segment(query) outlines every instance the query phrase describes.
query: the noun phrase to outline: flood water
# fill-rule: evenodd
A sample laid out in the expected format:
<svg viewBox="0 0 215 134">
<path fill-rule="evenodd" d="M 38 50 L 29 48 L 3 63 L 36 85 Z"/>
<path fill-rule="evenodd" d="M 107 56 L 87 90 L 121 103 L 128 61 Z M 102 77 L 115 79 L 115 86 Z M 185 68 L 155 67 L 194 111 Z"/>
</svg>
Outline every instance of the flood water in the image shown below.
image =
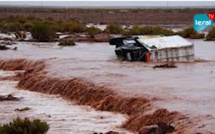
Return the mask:
<svg viewBox="0 0 215 134">
<path fill-rule="evenodd" d="M 20 101 L 4 101 L 0 102 L 0 124 L 4 124 L 9 122 L 18 117 L 25 118 L 23 117 L 28 117 L 31 119 L 37 118 L 46 121 L 50 126 L 50 130 L 49 128 L 48 134 L 60 134 L 58 133 L 67 134 L 92 134 L 95 132 L 102 132 L 104 133 L 110 131 L 115 131 L 123 133 L 131 133 L 124 130 L 118 128 L 126 120 L 126 116 L 118 114 L 107 112 L 96 111 L 89 107 L 85 106 L 79 106 L 74 103 L 76 102 L 68 102 L 64 100 L 58 96 L 50 95 L 22 90 L 17 90 L 16 86 L 18 82 L 16 81 L 0 81 L 0 95 L 5 95 L 12 94 L 16 97 L 22 98 Z M 0 71 L 0 76 L 10 76 L 14 74 L 14 72 L 6 72 Z M 30 110 L 19 112 L 21 111 L 15 111 L 15 109 L 21 109 L 26 107 L 30 108 Z"/>
<path fill-rule="evenodd" d="M 207 62 L 184 63 L 176 64 L 177 68 L 173 69 L 153 69 L 154 64 L 148 64 L 141 62 L 135 62 L 119 61 L 115 55 L 114 51 L 115 47 L 111 46 L 107 43 L 76 43 L 79 45 L 72 47 L 61 47 L 57 46 L 57 43 L 21 43 L 17 43 L 18 49 L 17 51 L 8 51 L 0 52 L 0 58 L 2 59 L 9 58 L 7 59 L 15 58 L 38 59 L 47 59 L 48 68 L 47 66 L 48 75 L 55 77 L 83 77 L 98 84 L 108 86 L 120 93 L 127 95 L 142 95 L 151 98 L 158 98 L 152 102 L 152 108 L 168 108 L 169 110 L 178 111 L 192 118 L 199 119 L 195 126 L 198 127 L 204 125 L 201 129 L 210 130 L 215 133 L 215 128 L 213 127 L 215 124 L 215 52 L 214 54 L 215 46 L 215 42 L 208 42 L 201 40 L 189 40 L 194 43 L 195 49 L 195 55 L 196 59 L 200 59 L 207 60 Z"/>
</svg>

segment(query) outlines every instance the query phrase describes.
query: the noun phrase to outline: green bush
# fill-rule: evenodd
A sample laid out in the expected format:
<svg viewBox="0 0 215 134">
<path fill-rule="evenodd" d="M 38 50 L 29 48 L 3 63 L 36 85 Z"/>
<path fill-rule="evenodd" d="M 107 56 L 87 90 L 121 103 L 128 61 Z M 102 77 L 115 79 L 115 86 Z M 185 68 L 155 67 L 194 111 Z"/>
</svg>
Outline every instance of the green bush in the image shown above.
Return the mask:
<svg viewBox="0 0 215 134">
<path fill-rule="evenodd" d="M 4 29 L 3 28 L 3 24 L 4 26 L 3 22 L 0 22 L 0 30 Z"/>
<path fill-rule="evenodd" d="M 145 26 L 146 27 L 134 26 L 129 32 L 129 34 L 138 35 L 167 35 L 165 36 L 173 35 L 174 33 L 173 31 L 165 28 L 159 27 Z"/>
<path fill-rule="evenodd" d="M 194 27 L 190 27 L 188 28 L 187 28 L 179 32 L 179 36 L 180 35 L 185 38 L 198 39 L 204 38 L 205 35 L 200 33 L 199 33 L 192 28 Z"/>
<path fill-rule="evenodd" d="M 5 21 L 8 22 L 13 22 L 17 21 L 18 18 L 14 16 L 10 16 L 6 18 Z"/>
<path fill-rule="evenodd" d="M 93 26 L 92 27 L 86 28 L 86 33 L 92 37 L 93 37 L 97 34 L 101 33 L 102 31 L 100 29 Z"/>
<path fill-rule="evenodd" d="M 24 24 L 27 20 L 27 19 L 23 17 L 19 17 L 17 20 L 19 23 Z"/>
<path fill-rule="evenodd" d="M 60 40 L 60 41 L 58 45 L 61 46 L 74 46 L 75 44 L 75 42 L 71 39 L 64 39 Z"/>
<path fill-rule="evenodd" d="M 59 23 L 58 23 L 54 21 L 44 21 L 44 23 L 50 26 L 51 26 L 51 28 L 55 31 L 60 31 L 60 27 Z"/>
<path fill-rule="evenodd" d="M 108 25 L 106 29 L 104 30 L 107 32 L 111 34 L 120 34 L 124 33 L 124 31 L 122 27 L 120 27 L 122 26 L 116 23 L 114 23 L 109 25 Z"/>
<path fill-rule="evenodd" d="M 79 33 L 84 32 L 84 27 L 85 29 L 84 25 L 78 22 L 74 21 L 65 21 L 61 23 L 60 26 L 61 27 L 60 31 L 65 32 L 75 33 Z"/>
<path fill-rule="evenodd" d="M 10 32 L 25 31 L 27 30 L 28 31 L 32 28 L 33 24 L 37 21 L 40 21 L 33 17 L 15 17 L 11 16 L 9 17 L 8 17 L 3 20 L 1 20 L 1 24 L 0 29 L 6 32 Z"/>
<path fill-rule="evenodd" d="M 206 37 L 206 40 L 211 40 L 215 41 L 215 27 L 213 27 L 213 28 L 208 34 Z"/>
<path fill-rule="evenodd" d="M 18 22 L 10 22 L 8 23 L 4 23 L 3 28 L 5 30 L 11 32 L 17 31 L 24 30 L 24 25 L 23 25 Z"/>
<path fill-rule="evenodd" d="M 142 33 L 142 27 L 138 26 L 133 26 L 131 30 L 130 29 L 129 34 L 136 35 L 141 35 Z"/>
<path fill-rule="evenodd" d="M 28 31 L 30 31 L 30 30 L 33 26 L 33 22 L 31 21 L 26 21 L 24 24 L 24 29 Z"/>
<path fill-rule="evenodd" d="M 160 34 L 168 36 L 170 35 L 174 35 L 174 32 L 171 30 L 166 28 L 160 27 L 154 27 L 154 32 L 152 33 L 156 34 Z"/>
<path fill-rule="evenodd" d="M 12 121 L 14 122 L 11 122 L 2 126 L 0 126 L 0 134 L 44 134 L 48 131 L 49 127 L 49 125 L 45 122 L 42 121 L 38 119 L 36 119 L 32 121 L 27 118 L 23 119 L 18 118 L 14 120 Z"/>
<path fill-rule="evenodd" d="M 37 22 L 35 23 L 34 23 L 30 31 L 32 35 L 33 38 L 40 42 L 48 42 L 53 41 L 56 35 L 56 31 L 49 25 L 47 23 L 41 22 Z"/>
</svg>

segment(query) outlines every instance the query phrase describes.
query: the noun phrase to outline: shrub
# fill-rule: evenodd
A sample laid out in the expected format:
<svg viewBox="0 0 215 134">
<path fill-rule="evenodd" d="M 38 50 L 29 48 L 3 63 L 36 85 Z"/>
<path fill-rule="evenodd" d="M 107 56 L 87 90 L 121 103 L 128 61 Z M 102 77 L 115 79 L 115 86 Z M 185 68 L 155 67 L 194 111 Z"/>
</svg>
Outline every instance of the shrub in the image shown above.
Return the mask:
<svg viewBox="0 0 215 134">
<path fill-rule="evenodd" d="M 107 32 L 111 34 L 122 34 L 124 31 L 122 27 L 120 27 L 122 26 L 116 23 L 114 23 L 109 25 L 108 25 L 106 29 L 104 30 Z"/>
<path fill-rule="evenodd" d="M 7 23 L 4 23 L 3 28 L 4 30 L 12 32 L 17 31 L 24 30 L 24 25 L 23 25 L 18 22 L 11 22 Z"/>
<path fill-rule="evenodd" d="M 5 21 L 9 22 L 13 22 L 17 20 L 18 19 L 14 16 L 10 16 L 6 18 Z"/>
<path fill-rule="evenodd" d="M 98 34 L 102 32 L 100 29 L 93 26 L 92 27 L 86 28 L 86 32 L 89 36 L 90 34 L 90 37 L 94 37 L 97 33 Z"/>
<path fill-rule="evenodd" d="M 131 30 L 130 29 L 129 34 L 135 35 L 139 35 L 142 34 L 142 27 L 138 26 L 133 26 Z"/>
<path fill-rule="evenodd" d="M 30 30 L 33 26 L 33 22 L 31 21 L 26 21 L 24 24 L 24 29 L 28 31 L 30 31 Z"/>
<path fill-rule="evenodd" d="M 64 21 L 66 22 L 62 22 L 60 28 L 61 26 L 61 31 L 64 32 L 76 33 L 80 33 L 84 31 L 84 25 L 78 22 L 74 21 Z"/>
<path fill-rule="evenodd" d="M 157 34 L 167 35 L 166 36 L 172 35 L 175 33 L 171 30 L 166 28 L 160 27 L 155 27 L 153 28 L 154 32 L 152 33 Z"/>
<path fill-rule="evenodd" d="M 40 42 L 48 42 L 53 41 L 56 35 L 56 31 L 49 25 L 43 22 L 35 22 L 30 31 L 32 35 L 33 38 Z"/>
<path fill-rule="evenodd" d="M 3 24 L 4 25 L 1 21 L 0 24 L 0 30 L 4 29 L 3 28 Z"/>
<path fill-rule="evenodd" d="M 208 34 L 206 37 L 206 40 L 211 40 L 215 41 L 215 27 L 213 27 L 213 28 Z"/>
<path fill-rule="evenodd" d="M 27 19 L 23 17 L 19 17 L 17 20 L 19 23 L 24 24 L 27 20 Z"/>
<path fill-rule="evenodd" d="M 12 121 L 14 122 L 11 122 L 2 126 L 0 126 L 0 134 L 44 134 L 48 131 L 49 127 L 49 125 L 45 122 L 42 121 L 38 119 L 36 119 L 32 121 L 27 118 L 23 119 L 18 118 L 14 120 Z"/>
<path fill-rule="evenodd" d="M 183 30 L 180 32 L 179 31 L 179 35 L 180 35 L 185 38 L 198 39 L 204 38 L 205 35 L 200 33 L 199 33 L 192 28 L 194 27 L 190 27 L 188 28 L 187 28 Z"/>
<path fill-rule="evenodd" d="M 129 32 L 129 34 L 138 35 L 142 34 L 145 35 L 167 35 L 165 36 L 173 35 L 174 33 L 173 31 L 165 28 L 160 27 L 156 27 L 148 26 L 144 27 L 134 26 Z"/>
<path fill-rule="evenodd" d="M 74 46 L 75 44 L 75 42 L 71 39 L 64 39 L 60 40 L 60 41 L 58 45 L 61 46 Z"/>
<path fill-rule="evenodd" d="M 50 26 L 51 26 L 51 28 L 55 31 L 60 31 L 60 28 L 58 23 L 54 21 L 44 21 L 44 23 Z"/>
</svg>

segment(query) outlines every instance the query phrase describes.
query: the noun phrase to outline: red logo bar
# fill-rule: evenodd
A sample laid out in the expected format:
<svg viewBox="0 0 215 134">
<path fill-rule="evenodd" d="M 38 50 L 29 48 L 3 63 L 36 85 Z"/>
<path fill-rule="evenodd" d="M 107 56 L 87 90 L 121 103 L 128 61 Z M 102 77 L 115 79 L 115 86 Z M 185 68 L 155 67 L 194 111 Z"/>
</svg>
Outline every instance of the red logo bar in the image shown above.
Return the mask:
<svg viewBox="0 0 215 134">
<path fill-rule="evenodd" d="M 215 18 L 215 12 L 211 12 L 207 14 L 208 18 L 212 20 L 214 20 Z"/>
</svg>

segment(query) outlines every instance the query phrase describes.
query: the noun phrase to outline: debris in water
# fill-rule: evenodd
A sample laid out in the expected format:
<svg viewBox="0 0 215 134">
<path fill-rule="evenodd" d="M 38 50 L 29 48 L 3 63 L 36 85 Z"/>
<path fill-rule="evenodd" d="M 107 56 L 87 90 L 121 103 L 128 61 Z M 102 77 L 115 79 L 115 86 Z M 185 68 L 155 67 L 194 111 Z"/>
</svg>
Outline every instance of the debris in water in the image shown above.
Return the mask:
<svg viewBox="0 0 215 134">
<path fill-rule="evenodd" d="M 170 133 L 174 131 L 175 129 L 173 126 L 164 122 L 158 122 L 157 125 L 151 125 L 144 128 L 146 129 L 144 129 L 140 132 L 138 133 L 141 134 L 161 134 Z"/>
<path fill-rule="evenodd" d="M 7 45 L 12 45 L 17 44 L 11 40 L 12 39 L 6 38 L 1 42 L 0 43 L 1 44 L 6 46 Z"/>
<path fill-rule="evenodd" d="M 4 45 L 0 45 L 0 50 L 10 50 L 8 49 L 13 50 L 17 50 L 17 47 L 11 48 Z"/>
<path fill-rule="evenodd" d="M 108 132 L 104 134 L 121 134 L 119 132 L 111 131 Z"/>
<path fill-rule="evenodd" d="M 5 96 L 0 95 L 0 101 L 19 101 L 21 99 L 16 97 L 15 97 L 11 94 L 7 95 L 3 95 Z"/>
<path fill-rule="evenodd" d="M 159 68 L 176 68 L 178 67 L 173 64 L 175 63 L 168 63 L 160 65 L 156 65 L 152 68 L 154 69 Z"/>
<path fill-rule="evenodd" d="M 93 134 L 123 134 L 118 132 L 115 132 L 115 131 L 109 131 L 105 133 L 101 133 L 101 132 L 94 132 Z M 124 134 L 124 133 L 123 133 Z"/>
<path fill-rule="evenodd" d="M 21 112 L 30 110 L 32 108 L 26 107 L 19 109 L 18 108 L 14 110 L 17 111 Z"/>
<path fill-rule="evenodd" d="M 0 50 L 8 50 L 10 48 L 2 45 L 1 45 L 0 46 Z"/>
<path fill-rule="evenodd" d="M 61 39 L 58 45 L 61 46 L 75 46 L 76 45 L 74 41 L 70 38 L 65 38 L 67 39 Z"/>
</svg>

